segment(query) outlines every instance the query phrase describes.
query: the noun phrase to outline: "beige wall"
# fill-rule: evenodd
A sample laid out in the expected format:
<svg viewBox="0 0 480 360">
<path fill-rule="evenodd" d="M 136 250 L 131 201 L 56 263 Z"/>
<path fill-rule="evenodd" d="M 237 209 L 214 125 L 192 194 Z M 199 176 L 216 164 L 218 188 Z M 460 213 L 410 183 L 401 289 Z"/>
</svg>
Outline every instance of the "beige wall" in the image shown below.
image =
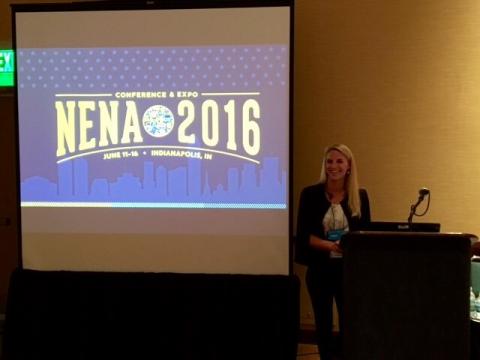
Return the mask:
<svg viewBox="0 0 480 360">
<path fill-rule="evenodd" d="M 420 187 L 427 186 L 432 192 L 430 209 L 426 217 L 414 220 L 441 222 L 443 231 L 456 231 L 480 234 L 480 2 L 473 0 L 446 1 L 442 0 L 409 0 L 396 2 L 379 0 L 355 1 L 347 0 L 319 1 L 298 0 L 296 4 L 294 190 L 296 202 L 301 188 L 317 179 L 320 169 L 321 153 L 324 147 L 333 142 L 347 143 L 355 153 L 360 171 L 360 183 L 369 190 L 373 218 L 377 220 L 407 220 L 410 206 L 416 199 Z M 304 322 L 308 322 L 309 303 L 305 291 L 302 295 L 302 316 Z M 296 267 L 297 272 L 303 276 L 303 267 Z"/>
<path fill-rule="evenodd" d="M 349 145 L 356 155 L 360 170 L 360 183 L 369 190 L 373 218 L 377 220 L 406 220 L 410 205 L 416 200 L 418 189 L 423 186 L 430 188 L 433 196 L 428 216 L 415 220 L 441 222 L 443 231 L 456 231 L 480 234 L 480 170 L 480 48 L 480 2 L 476 0 L 405 0 L 396 2 L 380 0 L 296 0 L 295 51 L 294 188 L 295 208 L 301 188 L 317 180 L 323 148 L 333 142 L 343 142 Z M 0 2 L 0 45 L 10 42 L 10 11 L 8 5 Z M 302 320 L 307 323 L 310 306 L 306 293 L 302 291 Z M 295 267 L 296 272 L 303 277 L 303 267 Z M 18 3 L 43 1 L 13 1 Z"/>
<path fill-rule="evenodd" d="M 331 142 L 345 142 L 355 151 L 359 165 L 361 183 L 369 190 L 374 218 L 400 220 L 408 216 L 409 206 L 416 198 L 418 187 L 427 186 L 432 190 L 432 202 L 429 214 L 424 220 L 440 221 L 445 231 L 480 232 L 475 216 L 480 207 L 480 191 L 476 191 L 480 184 L 480 166 L 476 165 L 480 149 L 477 145 L 480 138 L 480 2 L 473 0 L 461 0 L 455 3 L 439 0 L 403 1 L 396 5 L 379 0 L 358 2 L 343 0 L 332 2 L 297 1 L 296 34 L 295 158 L 295 190 L 297 196 L 300 188 L 318 177 L 321 150 Z"/>
</svg>

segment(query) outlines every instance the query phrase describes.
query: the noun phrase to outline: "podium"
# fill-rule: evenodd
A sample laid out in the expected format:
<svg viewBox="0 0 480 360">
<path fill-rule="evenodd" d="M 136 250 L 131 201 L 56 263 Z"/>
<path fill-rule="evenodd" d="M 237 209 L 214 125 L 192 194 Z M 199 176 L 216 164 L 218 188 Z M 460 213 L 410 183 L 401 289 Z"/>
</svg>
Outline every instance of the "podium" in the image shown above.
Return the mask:
<svg viewBox="0 0 480 360">
<path fill-rule="evenodd" d="M 358 231 L 346 234 L 342 239 L 344 250 L 344 336 L 343 347 L 345 360 L 400 359 L 440 359 L 469 360 L 470 336 L 469 309 L 470 267 L 470 251 L 472 235 L 457 233 L 389 232 Z"/>
</svg>

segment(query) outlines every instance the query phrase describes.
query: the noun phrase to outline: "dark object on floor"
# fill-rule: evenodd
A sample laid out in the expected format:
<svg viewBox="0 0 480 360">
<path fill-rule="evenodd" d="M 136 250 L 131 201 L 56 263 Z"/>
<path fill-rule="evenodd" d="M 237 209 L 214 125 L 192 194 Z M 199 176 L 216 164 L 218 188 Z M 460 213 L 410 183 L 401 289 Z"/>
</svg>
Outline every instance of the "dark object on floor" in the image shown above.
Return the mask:
<svg viewBox="0 0 480 360">
<path fill-rule="evenodd" d="M 45 272 L 24 270 L 17 270 L 11 277 L 5 322 L 4 350 L 5 360 L 30 359 L 68 360 L 117 359 L 145 359 L 186 360 L 209 359 L 216 360 L 275 359 L 294 360 L 296 356 L 299 318 L 299 282 L 296 276 L 273 276 L 128 273 Z"/>
</svg>

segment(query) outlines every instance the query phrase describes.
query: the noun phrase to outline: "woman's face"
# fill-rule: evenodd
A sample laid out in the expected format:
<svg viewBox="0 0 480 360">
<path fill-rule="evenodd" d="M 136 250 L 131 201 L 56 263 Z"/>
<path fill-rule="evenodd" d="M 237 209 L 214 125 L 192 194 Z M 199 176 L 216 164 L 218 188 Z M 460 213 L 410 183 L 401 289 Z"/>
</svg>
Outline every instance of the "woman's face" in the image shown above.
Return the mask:
<svg viewBox="0 0 480 360">
<path fill-rule="evenodd" d="M 340 152 L 336 150 L 332 150 L 327 153 L 325 166 L 327 178 L 330 180 L 340 180 L 344 179 L 347 173 L 350 169 L 350 166 L 348 160 L 345 155 Z"/>
</svg>

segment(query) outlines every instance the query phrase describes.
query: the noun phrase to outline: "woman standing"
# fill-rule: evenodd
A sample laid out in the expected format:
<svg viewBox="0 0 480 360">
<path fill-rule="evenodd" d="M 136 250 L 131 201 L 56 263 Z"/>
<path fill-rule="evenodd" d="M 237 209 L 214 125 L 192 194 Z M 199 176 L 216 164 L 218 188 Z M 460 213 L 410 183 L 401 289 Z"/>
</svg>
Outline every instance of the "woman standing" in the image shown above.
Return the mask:
<svg viewBox="0 0 480 360">
<path fill-rule="evenodd" d="M 295 258 L 297 262 L 307 266 L 306 283 L 311 300 L 315 318 L 317 341 L 321 360 L 331 360 L 333 356 L 332 332 L 333 320 L 333 300 L 335 299 L 339 315 L 340 335 L 340 341 L 342 336 L 343 304 L 342 278 L 343 274 L 342 251 L 340 244 L 340 238 L 345 232 L 357 230 L 370 221 L 370 210 L 367 192 L 363 189 L 359 189 L 356 165 L 352 152 L 346 145 L 336 144 L 328 147 L 325 151 L 319 183 L 305 188 L 301 194 L 297 222 L 297 233 Z"/>
</svg>

